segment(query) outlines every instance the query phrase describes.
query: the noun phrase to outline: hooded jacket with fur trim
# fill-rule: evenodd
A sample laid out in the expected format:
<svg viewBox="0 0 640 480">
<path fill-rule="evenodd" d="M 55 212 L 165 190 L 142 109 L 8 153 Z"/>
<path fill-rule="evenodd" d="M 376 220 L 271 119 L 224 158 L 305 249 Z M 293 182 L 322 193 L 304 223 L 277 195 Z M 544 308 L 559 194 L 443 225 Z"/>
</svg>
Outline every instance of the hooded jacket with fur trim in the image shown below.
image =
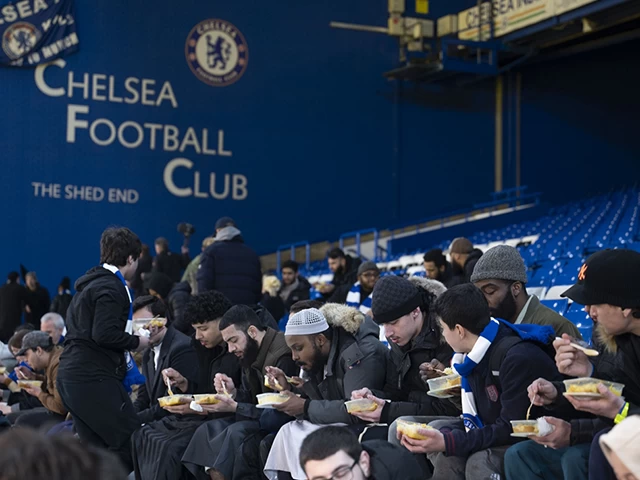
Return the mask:
<svg viewBox="0 0 640 480">
<path fill-rule="evenodd" d="M 308 397 L 305 407 L 304 418 L 316 424 L 343 423 L 352 424 L 361 421 L 347 413 L 344 402 L 351 399 L 351 392 L 367 387 L 373 391 L 381 392 L 384 384 L 388 350 L 379 340 L 379 326 L 356 309 L 342 305 L 329 303 L 320 308 L 333 332 L 329 355 L 324 371 L 311 376 L 302 388 L 304 395 Z"/>
</svg>

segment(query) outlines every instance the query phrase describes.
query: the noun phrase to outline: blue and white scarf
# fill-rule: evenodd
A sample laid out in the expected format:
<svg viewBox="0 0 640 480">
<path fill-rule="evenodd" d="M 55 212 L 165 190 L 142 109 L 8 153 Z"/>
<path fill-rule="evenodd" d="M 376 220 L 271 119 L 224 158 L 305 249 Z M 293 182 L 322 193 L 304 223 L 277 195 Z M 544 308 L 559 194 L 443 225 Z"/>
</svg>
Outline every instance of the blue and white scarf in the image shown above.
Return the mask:
<svg viewBox="0 0 640 480">
<path fill-rule="evenodd" d="M 361 302 L 361 295 L 360 282 L 356 282 L 352 287 L 348 293 L 346 301 L 346 304 L 351 307 L 356 308 L 361 312 L 366 315 L 370 314 L 372 302 L 372 293 Z"/>
<path fill-rule="evenodd" d="M 484 425 L 478 414 L 474 397 L 468 379 L 474 369 L 483 359 L 499 331 L 500 324 L 508 327 L 515 331 L 523 340 L 529 340 L 547 344 L 554 338 L 555 334 L 552 327 L 532 324 L 520 325 L 514 325 L 501 319 L 497 320 L 493 318 L 481 333 L 472 350 L 467 354 L 455 353 L 452 359 L 452 364 L 457 373 L 461 375 L 461 395 L 464 425 L 467 431 L 478 428 L 483 428 Z"/>
<path fill-rule="evenodd" d="M 468 354 L 456 353 L 452 359 L 452 364 L 457 373 L 461 375 L 461 395 L 463 415 L 463 422 L 467 431 L 478 428 L 483 428 L 484 425 L 478 415 L 474 396 L 468 381 L 468 377 L 477 365 L 481 362 L 496 336 L 499 328 L 499 322 L 492 318 L 488 325 L 481 333 L 472 350 Z"/>
</svg>

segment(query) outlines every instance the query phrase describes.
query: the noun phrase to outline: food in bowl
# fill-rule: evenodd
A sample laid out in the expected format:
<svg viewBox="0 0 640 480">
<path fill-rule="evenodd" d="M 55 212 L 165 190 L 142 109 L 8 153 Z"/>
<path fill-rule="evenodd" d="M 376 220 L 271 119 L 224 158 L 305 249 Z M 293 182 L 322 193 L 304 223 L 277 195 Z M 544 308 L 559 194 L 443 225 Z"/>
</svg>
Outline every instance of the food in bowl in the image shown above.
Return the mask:
<svg viewBox="0 0 640 480">
<path fill-rule="evenodd" d="M 398 432 L 410 438 L 418 440 L 424 440 L 428 438 L 428 437 L 418 432 L 420 429 L 429 430 L 433 430 L 433 427 L 428 426 L 427 424 L 414 422 L 398 419 L 396 422 Z"/>
<path fill-rule="evenodd" d="M 348 413 L 368 412 L 375 411 L 378 406 L 373 400 L 367 399 L 358 399 L 345 402 Z"/>
<path fill-rule="evenodd" d="M 513 433 L 520 434 L 528 434 L 537 435 L 539 432 L 538 420 L 523 420 L 521 421 L 511 421 Z"/>
<path fill-rule="evenodd" d="M 4 375 L 5 374 L 7 369 L 5 368 L 7 367 L 0 367 L 0 375 Z"/>
<path fill-rule="evenodd" d="M 257 395 L 258 405 L 270 405 L 283 403 L 288 400 L 289 397 L 286 395 L 278 393 L 266 393 Z"/>
<path fill-rule="evenodd" d="M 450 389 L 457 388 L 461 386 L 461 376 L 457 374 L 450 375 L 434 378 L 427 380 L 428 385 L 431 392 L 442 392 L 446 391 Z"/>
<path fill-rule="evenodd" d="M 208 394 L 197 394 L 193 396 L 195 403 L 202 405 L 213 405 L 221 402 L 218 397 L 223 396 L 226 394 L 219 394 L 212 393 Z"/>
<path fill-rule="evenodd" d="M 187 404 L 191 402 L 191 398 L 187 396 L 181 395 L 171 395 L 167 396 L 158 398 L 158 402 L 161 408 L 162 407 L 175 406 L 180 405 Z"/>
<path fill-rule="evenodd" d="M 597 385 L 602 384 L 614 394 L 620 397 L 624 388 L 624 384 L 598 379 L 597 378 L 583 377 L 564 381 L 566 392 L 566 394 L 589 394 L 600 395 Z"/>
</svg>

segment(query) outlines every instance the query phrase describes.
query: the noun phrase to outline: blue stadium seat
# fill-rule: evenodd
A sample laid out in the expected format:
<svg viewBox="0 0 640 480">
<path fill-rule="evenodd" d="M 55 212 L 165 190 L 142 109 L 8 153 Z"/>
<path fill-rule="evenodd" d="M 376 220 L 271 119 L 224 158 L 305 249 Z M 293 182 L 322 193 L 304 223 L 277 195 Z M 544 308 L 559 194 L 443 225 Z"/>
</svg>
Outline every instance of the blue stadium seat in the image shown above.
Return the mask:
<svg viewBox="0 0 640 480">
<path fill-rule="evenodd" d="M 568 299 L 564 298 L 565 299 L 547 300 L 543 300 L 539 303 L 553 310 L 563 316 L 566 312 L 568 307 Z"/>
</svg>

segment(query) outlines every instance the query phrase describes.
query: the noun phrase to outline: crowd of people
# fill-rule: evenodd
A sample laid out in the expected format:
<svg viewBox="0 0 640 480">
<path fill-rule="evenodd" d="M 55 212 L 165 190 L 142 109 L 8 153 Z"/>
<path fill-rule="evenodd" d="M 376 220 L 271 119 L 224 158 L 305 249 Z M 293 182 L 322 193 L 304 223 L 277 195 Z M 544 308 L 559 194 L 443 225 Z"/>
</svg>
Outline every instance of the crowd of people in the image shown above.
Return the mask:
<svg viewBox="0 0 640 480">
<path fill-rule="evenodd" d="M 276 275 L 263 275 L 258 255 L 245 243 L 234 219 L 222 217 L 194 260 L 185 246 L 177 255 L 163 237 L 155 241 L 155 259 L 131 229 L 108 228 L 100 240 L 101 261 L 75 282 L 73 296 L 69 279 L 63 279 L 53 302 L 32 271 L 21 286 L 19 273 L 12 272 L 0 292 L 0 388 L 0 473 L 2 479 L 78 478 L 121 479 L 339 479 L 639 479 L 640 402 L 640 252 L 608 249 L 589 256 L 579 273 L 577 283 L 562 295 L 584 307 L 595 323 L 593 345 L 584 343 L 576 326 L 527 293 L 527 268 L 517 249 L 502 244 L 482 253 L 466 237 L 453 240 L 447 256 L 439 249 L 424 254 L 425 278 L 383 275 L 376 263 L 355 258 L 336 248 L 327 253 L 333 282 L 311 285 L 292 259 L 283 263 Z"/>
</svg>

